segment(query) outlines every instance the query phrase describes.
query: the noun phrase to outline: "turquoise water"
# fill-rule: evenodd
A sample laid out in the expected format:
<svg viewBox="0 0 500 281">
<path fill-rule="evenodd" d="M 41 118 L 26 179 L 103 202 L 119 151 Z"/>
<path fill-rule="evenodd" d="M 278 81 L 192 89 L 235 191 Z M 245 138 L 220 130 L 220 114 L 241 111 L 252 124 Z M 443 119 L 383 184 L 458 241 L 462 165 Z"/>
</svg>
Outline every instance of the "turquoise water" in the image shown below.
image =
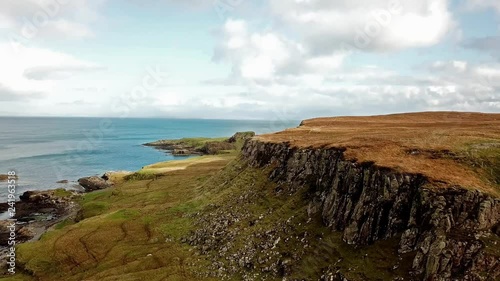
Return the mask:
<svg viewBox="0 0 500 281">
<path fill-rule="evenodd" d="M 259 134 L 277 131 L 298 125 L 299 121 L 244 121 L 222 120 L 188 120 L 166 119 L 114 119 L 92 118 L 22 118 L 0 117 L 0 174 L 4 174 L 13 169 L 20 176 L 17 191 L 18 195 L 27 190 L 38 190 L 58 188 L 73 188 L 77 186 L 76 181 L 80 177 L 100 174 L 112 170 L 126 170 L 135 171 L 148 164 L 180 158 L 152 148 L 142 146 L 142 144 L 160 139 L 173 139 L 187 137 L 220 137 L 229 136 L 238 131 L 254 131 Z M 0 202 L 6 201 L 6 182 L 0 182 L 1 189 Z M 57 184 L 61 180 L 70 180 L 69 184 Z"/>
</svg>

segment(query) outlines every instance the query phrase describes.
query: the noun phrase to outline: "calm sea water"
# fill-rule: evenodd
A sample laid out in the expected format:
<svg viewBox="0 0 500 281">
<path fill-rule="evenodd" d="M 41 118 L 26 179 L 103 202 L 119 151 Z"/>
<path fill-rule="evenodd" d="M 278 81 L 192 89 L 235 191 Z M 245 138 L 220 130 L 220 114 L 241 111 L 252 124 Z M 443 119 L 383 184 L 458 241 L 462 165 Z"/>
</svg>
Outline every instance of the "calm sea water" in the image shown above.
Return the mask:
<svg viewBox="0 0 500 281">
<path fill-rule="evenodd" d="M 157 162 L 171 160 L 179 158 L 153 148 L 141 146 L 142 144 L 160 139 L 173 139 L 187 137 L 220 137 L 229 136 L 238 131 L 254 131 L 258 134 L 276 131 L 299 125 L 299 121 L 252 121 L 206 120 L 148 119 L 114 119 L 92 118 L 22 118 L 0 117 L 0 174 L 5 174 L 11 170 L 15 170 L 19 176 L 17 191 L 18 195 L 27 190 L 38 190 L 58 188 L 77 188 L 76 180 L 82 176 L 97 175 L 112 170 L 124 170 L 135 171 L 146 165 Z M 5 182 L 0 182 L 0 202 L 5 202 L 7 194 Z M 69 180 L 69 184 L 57 184 L 61 180 Z"/>
</svg>

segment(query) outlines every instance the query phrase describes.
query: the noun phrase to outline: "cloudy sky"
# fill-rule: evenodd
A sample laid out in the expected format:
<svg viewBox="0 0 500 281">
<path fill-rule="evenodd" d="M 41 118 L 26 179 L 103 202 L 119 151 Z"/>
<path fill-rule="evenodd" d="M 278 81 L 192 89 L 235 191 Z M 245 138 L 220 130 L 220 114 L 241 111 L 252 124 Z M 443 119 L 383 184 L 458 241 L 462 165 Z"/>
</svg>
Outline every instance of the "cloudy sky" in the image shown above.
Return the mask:
<svg viewBox="0 0 500 281">
<path fill-rule="evenodd" d="M 494 0 L 151 0 L 1 0 L 0 5 L 0 116 L 96 116 L 252 119 L 302 119 L 315 116 L 360 115 L 429 110 L 446 110 L 500 112 L 500 1 Z"/>
</svg>

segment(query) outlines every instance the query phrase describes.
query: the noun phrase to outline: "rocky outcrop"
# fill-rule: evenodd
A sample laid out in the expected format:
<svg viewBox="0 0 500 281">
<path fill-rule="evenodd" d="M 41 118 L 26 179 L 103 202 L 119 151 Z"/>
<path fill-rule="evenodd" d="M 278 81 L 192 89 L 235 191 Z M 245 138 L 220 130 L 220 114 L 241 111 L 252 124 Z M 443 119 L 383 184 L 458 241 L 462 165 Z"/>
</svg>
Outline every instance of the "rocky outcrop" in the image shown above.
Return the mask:
<svg viewBox="0 0 500 281">
<path fill-rule="evenodd" d="M 26 191 L 20 197 L 21 200 L 17 202 L 13 206 L 9 206 L 9 203 L 0 203 L 0 210 L 6 210 L 10 207 L 15 207 L 15 213 L 11 213 L 12 217 L 15 221 L 16 242 L 21 243 L 29 240 L 42 234 L 45 229 L 61 220 L 73 211 L 76 207 L 74 200 L 82 195 L 76 191 L 69 191 L 62 189 L 57 190 L 35 191 Z M 10 234 L 10 230 L 7 226 L 11 226 L 12 220 L 0 221 L 0 248 L 7 246 L 8 238 Z"/>
<path fill-rule="evenodd" d="M 236 143 L 242 141 L 244 142 L 245 141 L 248 139 L 250 139 L 255 136 L 255 132 L 237 132 L 231 137 L 226 141 L 229 143 Z"/>
<path fill-rule="evenodd" d="M 177 156 L 200 155 L 213 155 L 226 153 L 230 151 L 240 150 L 245 141 L 255 136 L 255 132 L 238 132 L 228 139 L 193 138 L 189 138 L 174 140 L 161 140 L 149 143 L 143 144 L 145 146 L 150 146 L 162 150 L 168 150 L 172 155 Z"/>
<path fill-rule="evenodd" d="M 431 185 L 424 176 L 417 174 L 401 173 L 369 163 L 359 163 L 345 159 L 342 149 L 327 148 L 307 149 L 292 148 L 287 143 L 270 143 L 252 140 L 246 143 L 242 151 L 243 156 L 253 167 L 268 167 L 271 171 L 269 177 L 272 181 L 285 183 L 286 188 L 278 192 L 291 194 L 306 187 L 310 202 L 308 209 L 309 215 L 321 214 L 324 225 L 335 231 L 343 232 L 343 241 L 350 244 L 365 245 L 380 240 L 400 236 L 399 253 L 413 255 L 412 274 L 419 280 L 498 280 L 500 276 L 500 256 L 494 251 L 490 251 L 488 247 L 499 248 L 497 244 L 487 245 L 498 240 L 497 231 L 500 220 L 500 199 L 480 192 L 459 187 L 438 188 Z"/>
<path fill-rule="evenodd" d="M 90 177 L 86 177 L 78 179 L 78 183 L 85 189 L 85 191 L 89 192 L 108 188 L 112 186 L 112 183 L 108 181 L 101 177 L 96 176 L 92 176 Z"/>
</svg>

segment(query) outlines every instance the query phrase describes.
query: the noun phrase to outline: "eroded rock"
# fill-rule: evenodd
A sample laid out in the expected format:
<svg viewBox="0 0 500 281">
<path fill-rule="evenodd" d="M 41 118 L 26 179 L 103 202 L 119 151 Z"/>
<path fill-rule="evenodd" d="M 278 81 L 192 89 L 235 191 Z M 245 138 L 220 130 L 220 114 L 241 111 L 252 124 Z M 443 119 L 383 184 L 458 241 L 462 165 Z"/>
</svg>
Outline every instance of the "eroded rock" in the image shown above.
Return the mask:
<svg viewBox="0 0 500 281">
<path fill-rule="evenodd" d="M 92 191 L 105 189 L 111 187 L 112 183 L 100 177 L 96 176 L 92 176 L 90 177 L 79 178 L 78 183 L 88 192 Z"/>
</svg>

